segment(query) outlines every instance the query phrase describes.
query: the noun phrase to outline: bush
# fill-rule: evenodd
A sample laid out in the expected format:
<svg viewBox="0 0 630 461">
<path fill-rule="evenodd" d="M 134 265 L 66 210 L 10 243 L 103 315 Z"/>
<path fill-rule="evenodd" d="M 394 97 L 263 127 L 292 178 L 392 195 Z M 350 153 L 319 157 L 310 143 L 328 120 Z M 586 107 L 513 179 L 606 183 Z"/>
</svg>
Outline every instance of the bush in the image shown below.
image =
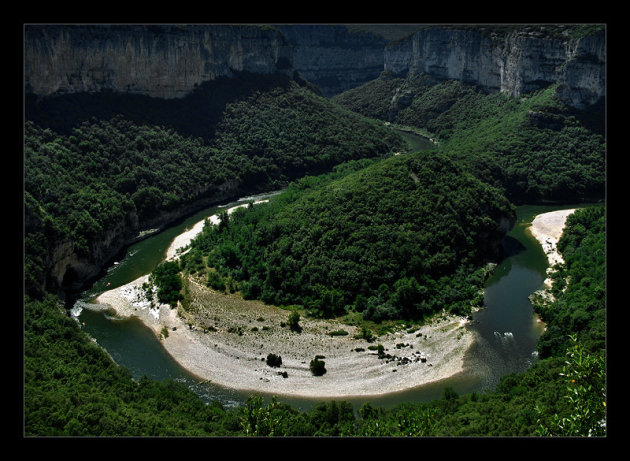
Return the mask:
<svg viewBox="0 0 630 461">
<path fill-rule="evenodd" d="M 208 274 L 208 279 L 207 283 L 209 287 L 213 288 L 215 290 L 225 292 L 225 281 L 218 272 L 214 271 L 210 271 Z"/>
<path fill-rule="evenodd" d="M 278 367 L 282 364 L 282 360 L 280 356 L 276 355 L 277 354 L 270 353 L 267 357 L 266 362 L 268 366 L 273 367 Z"/>
<path fill-rule="evenodd" d="M 180 268 L 178 262 L 174 261 L 169 261 L 161 264 L 154 269 L 149 278 L 150 283 L 155 285 L 157 288 L 157 292 L 158 300 L 162 303 L 168 304 L 173 307 L 177 306 L 177 302 L 183 299 L 183 295 L 179 292 L 182 288 L 182 282 L 179 273 Z"/>
<path fill-rule="evenodd" d="M 296 311 L 292 311 L 288 318 L 288 324 L 291 331 L 301 332 L 301 327 L 299 324 L 300 316 L 298 312 Z"/>
<path fill-rule="evenodd" d="M 348 335 L 348 332 L 344 330 L 336 330 L 329 332 L 329 335 L 332 336 L 343 336 Z"/>
<path fill-rule="evenodd" d="M 314 376 L 321 376 L 326 373 L 325 362 L 316 358 L 312 360 L 311 360 L 309 368 Z"/>
</svg>

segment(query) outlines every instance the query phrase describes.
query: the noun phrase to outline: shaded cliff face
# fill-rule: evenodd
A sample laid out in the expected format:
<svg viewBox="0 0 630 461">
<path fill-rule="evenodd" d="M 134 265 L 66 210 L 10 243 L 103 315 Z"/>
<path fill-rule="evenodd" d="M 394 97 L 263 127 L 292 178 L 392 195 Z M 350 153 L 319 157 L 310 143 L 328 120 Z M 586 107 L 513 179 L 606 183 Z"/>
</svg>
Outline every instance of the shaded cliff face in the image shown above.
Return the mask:
<svg viewBox="0 0 630 461">
<path fill-rule="evenodd" d="M 25 25 L 24 45 L 25 85 L 27 91 L 43 96 L 58 93 L 91 92 L 106 89 L 164 98 L 176 98 L 186 95 L 202 82 L 212 80 L 220 76 L 232 76 L 233 72 L 242 71 L 266 74 L 278 72 L 292 75 L 293 50 L 282 33 L 270 27 L 238 25 L 147 26 L 123 25 Z"/>
<path fill-rule="evenodd" d="M 384 50 L 387 40 L 381 36 L 365 31 L 350 31 L 346 25 L 304 25 L 297 24 L 276 26 L 282 31 L 293 46 L 295 51 L 293 65 L 309 81 L 316 85 L 324 95 L 329 97 L 361 85 L 378 77 L 383 69 L 383 58 Z"/>
<path fill-rule="evenodd" d="M 604 30 L 577 39 L 548 36 L 525 30 L 515 30 L 503 36 L 492 36 L 473 29 L 459 29 L 432 27 L 419 31 L 404 39 L 389 44 L 385 49 L 384 70 L 394 74 L 403 75 L 426 73 L 440 79 L 454 79 L 480 86 L 490 92 L 505 92 L 512 96 L 517 96 L 558 83 L 558 94 L 565 103 L 577 108 L 583 108 L 595 103 L 605 95 L 605 34 Z"/>
</svg>

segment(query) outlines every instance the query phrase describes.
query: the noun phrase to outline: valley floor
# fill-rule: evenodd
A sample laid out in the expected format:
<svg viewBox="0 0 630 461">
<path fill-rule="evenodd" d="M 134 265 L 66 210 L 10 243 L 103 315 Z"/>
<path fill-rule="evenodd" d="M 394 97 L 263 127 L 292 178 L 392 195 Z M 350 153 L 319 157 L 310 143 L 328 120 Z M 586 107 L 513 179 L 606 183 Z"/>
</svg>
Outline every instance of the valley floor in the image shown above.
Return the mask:
<svg viewBox="0 0 630 461">
<path fill-rule="evenodd" d="M 354 339 L 358 327 L 331 320 L 300 318 L 301 333 L 293 332 L 281 324 L 287 322 L 289 311 L 257 301 L 243 300 L 239 295 L 218 293 L 190 279 L 186 282 L 190 304 L 184 309 L 181 305 L 175 309 L 165 305 L 151 307 L 140 286 L 149 278 L 144 276 L 128 284 L 101 294 L 96 303 L 111 306 L 119 317 L 137 316 L 160 337 L 168 353 L 186 369 L 200 378 L 228 388 L 269 394 L 324 398 L 381 395 L 405 390 L 447 378 L 463 371 L 465 354 L 474 341 L 474 333 L 467 328 L 467 320 L 463 317 L 438 317 L 432 322 L 412 331 L 402 330 L 379 337 L 371 343 L 364 339 Z M 551 263 L 559 260 L 556 244 L 568 215 L 575 210 L 561 210 L 540 215 L 532 223 L 531 232 L 541 243 Z M 175 240 L 167 255 L 175 258 L 175 247 L 183 247 L 202 227 L 197 226 Z M 313 376 L 309 368 L 310 360 L 321 355 L 327 371 L 323 376 Z M 265 359 L 270 352 L 282 357 L 282 366 L 273 368 L 267 365 Z M 379 358 L 377 351 L 367 347 L 382 343 L 389 358 Z M 337 330 L 345 330 L 348 335 L 330 335 Z"/>
<path fill-rule="evenodd" d="M 380 395 L 404 390 L 449 377 L 462 371 L 464 354 L 473 342 L 473 334 L 465 328 L 467 319 L 461 317 L 443 317 L 410 333 L 405 330 L 379 337 L 372 344 L 364 339 L 354 339 L 357 328 L 334 320 L 300 319 L 301 333 L 293 332 L 280 323 L 287 322 L 289 311 L 257 301 L 243 300 L 240 296 L 218 293 L 189 279 L 188 286 L 191 303 L 188 309 L 171 309 L 167 304 L 151 309 L 141 289 L 146 276 L 129 284 L 104 293 L 97 299 L 97 303 L 110 305 L 120 317 L 137 316 L 159 336 L 166 326 L 169 335 L 161 340 L 169 354 L 186 369 L 203 380 L 234 389 L 270 394 L 328 398 L 337 397 Z M 322 356 L 327 372 L 322 376 L 313 376 L 309 368 L 310 361 L 318 355 Z M 282 357 L 282 365 L 273 369 L 264 362 L 269 352 Z M 382 343 L 389 358 L 379 358 L 377 352 L 367 347 Z M 331 336 L 330 332 L 344 329 L 348 335 Z"/>
</svg>

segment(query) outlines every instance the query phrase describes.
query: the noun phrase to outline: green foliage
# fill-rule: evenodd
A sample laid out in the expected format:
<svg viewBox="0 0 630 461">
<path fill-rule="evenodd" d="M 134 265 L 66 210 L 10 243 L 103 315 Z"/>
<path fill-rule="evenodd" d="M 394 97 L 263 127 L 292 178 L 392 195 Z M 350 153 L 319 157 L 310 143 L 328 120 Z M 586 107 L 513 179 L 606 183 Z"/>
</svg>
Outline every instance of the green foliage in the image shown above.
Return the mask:
<svg viewBox="0 0 630 461">
<path fill-rule="evenodd" d="M 602 104 L 596 104 L 585 111 L 573 110 L 563 105 L 555 96 L 555 85 L 521 98 L 513 98 L 503 94 L 485 94 L 475 87 L 458 81 L 437 82 L 424 74 L 405 79 L 395 79 L 383 74 L 379 79 L 335 97 L 335 101 L 366 116 L 424 129 L 440 141 L 439 150 L 469 167 L 471 172 L 483 180 L 503 189 L 507 197 L 514 202 L 533 202 L 553 200 L 578 202 L 590 198 L 604 197 L 605 167 L 604 113 Z M 407 94 L 405 104 L 391 105 L 392 96 L 394 92 Z M 587 30 L 576 28 L 573 32 L 580 33 Z"/>
<path fill-rule="evenodd" d="M 206 405 L 186 385 L 168 380 L 161 383 L 144 378 L 134 382 L 129 371 L 115 364 L 103 349 L 94 343 L 80 330 L 76 321 L 68 317 L 57 298 L 49 295 L 38 301 L 26 296 L 24 309 L 24 434 L 30 436 L 193 436 L 238 434 L 234 429 L 235 414 L 228 413 L 218 402 Z"/>
<path fill-rule="evenodd" d="M 503 377 L 495 392 L 459 396 L 450 389 L 436 402 L 404 404 L 390 410 L 364 405 L 356 418 L 348 402 L 321 403 L 302 413 L 273 399 L 266 407 L 260 398 L 251 398 L 246 405 L 227 411 L 218 403 L 205 404 L 185 385 L 171 381 L 135 380 L 84 333 L 65 312 L 57 299 L 40 291 L 48 272 L 46 256 L 54 244 L 67 237 L 81 256 L 91 255 L 92 245 L 103 233 L 137 214 L 142 223 L 160 213 L 215 193 L 227 180 L 236 180 L 249 187 L 274 187 L 306 173 L 334 170 L 327 178 L 308 177 L 292 185 L 275 203 L 253 208 L 205 233 L 182 259 L 184 270 L 216 272 L 224 281 L 236 280 L 242 296 L 304 306 L 317 315 L 335 315 L 351 308 L 374 319 L 419 315 L 443 307 L 452 312 L 465 312 L 484 278 L 476 268 L 488 251 L 480 235 L 497 231 L 497 221 L 511 209 L 497 191 L 470 179 L 459 166 L 440 155 L 410 156 L 367 167 L 372 158 L 400 148 L 399 138 L 295 85 L 269 80 L 257 87 L 244 75 L 244 85 L 236 89 L 222 81 L 184 100 L 168 102 L 109 94 L 47 98 L 34 110 L 28 97 L 25 130 L 25 176 L 24 431 L 27 436 L 460 436 L 605 435 L 605 209 L 580 210 L 570 217 L 559 245 L 566 262 L 555 277 L 555 304 L 540 313 L 549 327 L 539 346 L 541 359 L 526 372 Z M 436 87 L 420 79 L 411 105 L 393 112 L 383 102 L 401 82 L 393 80 L 373 82 L 374 108 L 369 98 L 356 101 L 366 115 L 393 116 L 439 134 L 444 152 L 516 199 L 579 199 L 602 190 L 604 139 L 584 123 L 584 114 L 571 113 L 558 104 L 550 89 L 517 101 L 498 95 L 485 95 L 451 82 Z M 151 275 L 162 301 L 176 304 L 181 286 L 178 268 L 170 263 Z M 584 27 L 575 34 L 592 33 Z"/>
<path fill-rule="evenodd" d="M 602 206 L 579 209 L 568 216 L 563 234 L 557 245 L 565 262 L 552 277 L 554 283 L 552 293 L 556 299 L 550 303 L 535 304 L 535 308 L 547 325 L 547 330 L 539 340 L 538 350 L 541 357 L 562 355 L 569 345 L 569 335 L 577 333 L 580 343 L 593 353 L 605 349 L 606 275 L 606 208 Z"/>
<path fill-rule="evenodd" d="M 342 330 L 335 330 L 328 333 L 331 336 L 345 336 L 349 334 L 346 330 L 340 329 Z"/>
<path fill-rule="evenodd" d="M 302 329 L 300 325 L 299 326 L 300 317 L 299 313 L 295 310 L 293 310 L 290 314 L 287 321 L 287 324 L 292 332 L 293 331 L 300 333 Z"/>
<path fill-rule="evenodd" d="M 540 422 L 538 433 L 545 436 L 606 436 L 606 369 L 604 353 L 588 354 L 583 345 L 578 343 L 575 335 L 569 336 L 570 344 L 567 350 L 565 363 L 560 374 L 565 387 L 561 398 L 567 401 L 569 410 L 567 415 L 560 416 L 556 412 L 548 423 Z M 537 411 L 542 414 L 542 410 L 538 406 Z"/>
<path fill-rule="evenodd" d="M 146 379 L 134 382 L 127 370 L 114 364 L 104 351 L 89 340 L 63 311 L 57 299 L 51 296 L 41 301 L 25 299 L 25 431 L 26 435 L 147 436 L 241 435 L 276 436 L 409 436 L 460 437 L 483 436 L 506 437 L 553 435 L 558 436 L 604 436 L 606 428 L 605 345 L 587 333 L 601 329 L 593 321 L 563 341 L 566 346 L 560 353 L 537 361 L 526 372 L 504 376 L 494 392 L 460 395 L 452 389 L 444 389 L 443 398 L 432 402 L 401 404 L 389 410 L 364 404 L 355 418 L 350 404 L 343 402 L 318 403 L 311 411 L 300 412 L 275 400 L 265 407 L 261 398 L 249 400 L 247 404 L 228 411 L 215 403 L 206 405 L 184 385 L 172 382 L 159 383 Z M 598 253 L 604 238 L 604 207 L 595 207 L 577 211 L 569 217 L 561 245 L 568 264 L 564 276 L 571 277 L 564 295 L 568 296 L 581 270 L 596 274 L 605 272 L 605 261 Z M 599 299 L 600 293 L 576 282 L 575 286 L 582 299 Z"/>
<path fill-rule="evenodd" d="M 311 372 L 314 376 L 321 376 L 326 373 L 325 363 L 324 361 L 317 358 L 315 358 L 310 361 L 309 368 Z"/>
<path fill-rule="evenodd" d="M 359 87 L 344 92 L 331 98 L 335 102 L 355 112 L 365 116 L 382 120 L 390 121 L 390 101 L 397 88 L 404 83 L 404 79 L 395 77 L 387 73 L 383 73 L 379 78 L 366 83 Z"/>
<path fill-rule="evenodd" d="M 214 271 L 209 271 L 207 279 L 207 285 L 217 291 L 225 292 L 226 286 L 225 281 L 218 272 Z"/>
<path fill-rule="evenodd" d="M 162 213 L 217 195 L 220 187 L 240 186 L 241 190 L 258 191 L 281 187 L 289 181 L 307 174 L 328 171 L 341 162 L 382 156 L 403 146 L 403 140 L 395 133 L 337 105 L 284 78 L 239 74 L 233 79 L 220 79 L 201 87 L 193 94 L 176 101 L 113 93 L 64 95 L 40 100 L 27 94 L 24 152 L 26 227 L 26 279 L 29 289 L 38 291 L 45 282 L 47 267 L 42 257 L 64 238 L 72 242 L 79 256 L 91 257 L 93 243 L 121 224 L 132 229 L 137 218 L 141 228 Z"/>
<path fill-rule="evenodd" d="M 266 364 L 271 367 L 278 367 L 282 364 L 282 360 L 280 356 L 276 355 L 277 354 L 269 353 L 266 359 Z"/>
<path fill-rule="evenodd" d="M 554 276 L 554 301 L 534 306 L 547 324 L 547 330 L 539 340 L 538 345 L 540 360 L 525 372 L 504 376 L 494 392 L 459 400 L 457 404 L 442 408 L 445 413 L 440 417 L 436 434 L 461 436 L 476 435 L 516 436 L 520 435 L 587 436 L 604 436 L 606 428 L 605 305 L 605 207 L 595 206 L 577 210 L 569 216 L 558 246 L 566 262 Z"/>
<path fill-rule="evenodd" d="M 227 228 L 207 227 L 191 244 L 192 249 L 207 257 L 208 264 L 223 277 L 231 277 L 238 282 L 244 297 L 260 299 L 271 304 L 303 306 L 310 315 L 322 317 L 341 316 L 354 307 L 366 319 L 377 321 L 400 318 L 419 319 L 443 309 L 456 315 L 469 312 L 483 282 L 483 267 L 487 259 L 496 256 L 495 244 L 505 233 L 504 223 L 513 219 L 513 208 L 496 190 L 476 180 L 443 155 L 422 153 L 399 156 L 377 162 L 357 171 L 353 165 L 341 167 L 329 175 L 297 181 L 269 202 L 233 215 Z M 189 263 L 184 258 L 181 264 L 189 271 Z"/>
<path fill-rule="evenodd" d="M 180 271 L 179 263 L 176 261 L 168 261 L 160 264 L 151 274 L 148 280 L 157 287 L 157 294 L 158 300 L 162 303 L 168 304 L 175 308 L 177 302 L 183 299 L 182 288 L 182 281 L 179 273 Z"/>
<path fill-rule="evenodd" d="M 384 411 L 381 409 L 373 409 L 370 404 L 362 406 L 360 410 L 362 419 L 356 421 L 353 428 L 343 435 L 350 436 L 373 437 L 424 437 L 434 435 L 439 414 L 438 410 L 434 408 L 425 408 L 415 405 L 400 405 L 389 411 Z"/>
<path fill-rule="evenodd" d="M 267 436 L 282 435 L 275 433 L 275 428 L 280 424 L 280 420 L 278 416 L 273 414 L 279 403 L 275 398 L 269 406 L 265 408 L 263 404 L 263 399 L 259 396 L 253 396 L 248 398 L 245 408 L 245 414 L 241 422 L 244 434 L 248 436 Z"/>
</svg>

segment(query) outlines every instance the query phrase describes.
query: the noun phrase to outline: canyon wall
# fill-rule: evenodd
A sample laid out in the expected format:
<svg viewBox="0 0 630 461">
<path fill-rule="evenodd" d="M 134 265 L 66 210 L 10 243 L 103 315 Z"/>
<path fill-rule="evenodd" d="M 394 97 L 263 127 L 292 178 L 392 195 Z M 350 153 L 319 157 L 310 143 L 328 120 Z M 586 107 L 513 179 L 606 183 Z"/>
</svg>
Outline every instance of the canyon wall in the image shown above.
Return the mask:
<svg viewBox="0 0 630 461">
<path fill-rule="evenodd" d="M 569 35 L 545 33 L 530 27 L 516 28 L 508 33 L 494 34 L 466 27 L 456 28 L 434 26 L 426 28 L 387 45 L 384 54 L 384 70 L 396 75 L 412 75 L 426 73 L 440 79 L 453 79 L 480 86 L 490 92 L 504 92 L 512 96 L 519 96 L 548 86 L 554 83 L 558 84 L 557 94 L 567 104 L 577 108 L 584 108 L 595 103 L 605 96 L 605 64 L 606 58 L 605 31 L 601 30 L 580 38 L 573 38 Z"/>
<path fill-rule="evenodd" d="M 329 97 L 361 85 L 377 78 L 383 70 L 383 60 L 384 50 L 387 40 L 383 37 L 368 31 L 351 30 L 344 25 L 304 25 L 294 24 L 277 26 L 285 35 L 294 48 L 294 66 L 306 80 L 316 85 L 325 96 Z"/>
<path fill-rule="evenodd" d="M 230 76 L 239 71 L 268 74 L 278 72 L 292 75 L 293 49 L 281 32 L 269 26 L 227 25 L 155 25 L 26 25 L 24 33 L 24 74 L 26 91 L 41 95 L 98 91 L 105 89 L 164 98 L 176 98 L 186 95 L 202 82 L 212 80 L 220 76 Z"/>
</svg>

